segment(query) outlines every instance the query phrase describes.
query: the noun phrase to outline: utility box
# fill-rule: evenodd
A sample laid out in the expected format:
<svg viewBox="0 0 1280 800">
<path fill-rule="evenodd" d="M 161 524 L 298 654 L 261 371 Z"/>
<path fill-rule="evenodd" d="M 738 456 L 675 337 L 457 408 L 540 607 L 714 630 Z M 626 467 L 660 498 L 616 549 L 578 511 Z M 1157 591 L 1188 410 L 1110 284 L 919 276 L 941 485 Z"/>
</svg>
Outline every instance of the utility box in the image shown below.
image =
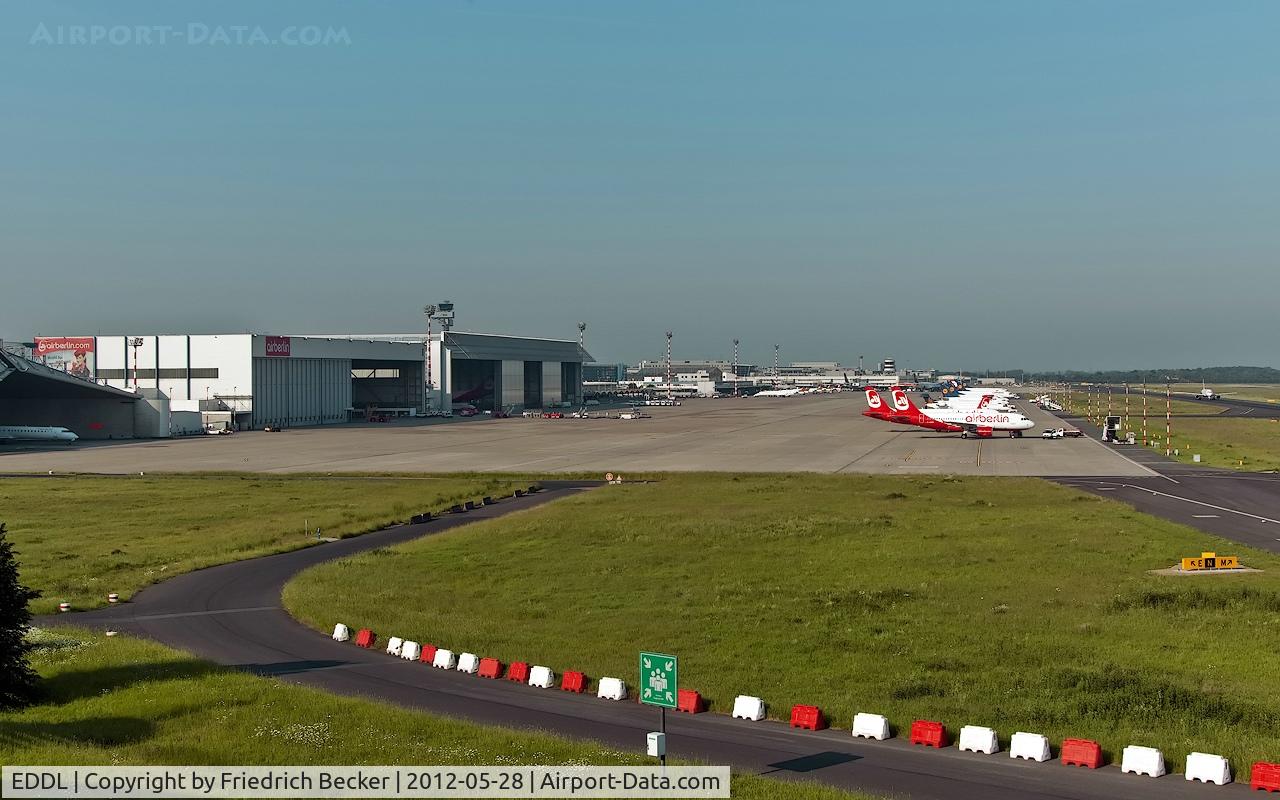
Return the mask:
<svg viewBox="0 0 1280 800">
<path fill-rule="evenodd" d="M 661 758 L 666 756 L 666 734 L 662 732 L 649 732 L 647 735 L 647 754 L 651 757 Z"/>
</svg>

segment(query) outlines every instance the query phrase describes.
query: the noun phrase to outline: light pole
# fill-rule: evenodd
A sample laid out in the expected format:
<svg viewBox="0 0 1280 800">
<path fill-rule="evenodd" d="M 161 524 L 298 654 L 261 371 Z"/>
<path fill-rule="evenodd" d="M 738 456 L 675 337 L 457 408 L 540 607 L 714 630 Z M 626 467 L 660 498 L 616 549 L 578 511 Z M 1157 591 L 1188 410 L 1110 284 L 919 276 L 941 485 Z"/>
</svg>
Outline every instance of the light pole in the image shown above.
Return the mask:
<svg viewBox="0 0 1280 800">
<path fill-rule="evenodd" d="M 732 340 L 734 347 L 733 358 L 734 397 L 739 397 L 738 384 L 739 345 L 740 341 L 737 337 Z"/>
<path fill-rule="evenodd" d="M 578 368 L 578 379 L 576 385 L 578 388 L 579 395 L 574 398 L 575 403 L 584 402 L 585 394 L 583 387 L 582 363 L 585 363 L 586 356 L 585 345 L 585 331 L 588 323 L 582 322 L 577 323 L 578 333 L 579 357 L 581 361 Z"/>
<path fill-rule="evenodd" d="M 780 364 L 779 355 L 780 345 L 775 343 L 774 347 L 775 351 L 774 372 L 774 381 L 775 387 L 779 383 L 780 373 Z"/>
<path fill-rule="evenodd" d="M 1166 380 L 1166 457 L 1170 456 L 1172 451 L 1171 444 L 1171 385 L 1167 377 Z"/>
<path fill-rule="evenodd" d="M 667 397 L 668 401 L 674 402 L 673 387 L 672 362 L 672 343 L 673 333 L 670 329 L 665 332 L 666 340 L 666 375 Z"/>
<path fill-rule="evenodd" d="M 139 350 L 145 340 L 141 337 L 134 337 L 129 340 L 130 345 L 133 349 L 134 362 L 133 377 L 133 387 L 136 392 L 139 387 Z"/>
<path fill-rule="evenodd" d="M 1148 429 L 1147 425 L 1148 415 L 1148 403 L 1149 399 L 1145 374 L 1144 373 L 1142 384 L 1143 407 L 1142 418 L 1142 431 L 1143 447 L 1148 446 Z"/>
</svg>

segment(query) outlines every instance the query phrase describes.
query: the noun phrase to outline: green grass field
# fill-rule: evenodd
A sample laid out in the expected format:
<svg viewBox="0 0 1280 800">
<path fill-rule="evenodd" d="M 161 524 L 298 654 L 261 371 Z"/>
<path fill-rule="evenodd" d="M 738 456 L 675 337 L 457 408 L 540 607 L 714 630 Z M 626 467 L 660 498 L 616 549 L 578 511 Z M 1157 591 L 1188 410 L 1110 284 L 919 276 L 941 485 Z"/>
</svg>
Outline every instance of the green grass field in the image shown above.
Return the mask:
<svg viewBox="0 0 1280 800">
<path fill-rule="evenodd" d="M 0 478 L 0 521 L 6 522 L 20 562 L 23 581 L 45 594 L 32 604 L 35 613 L 53 612 L 63 599 L 79 610 L 105 604 L 107 593 L 115 591 L 125 599 L 144 586 L 179 573 L 213 565 L 315 544 L 306 528 L 334 538 L 373 530 L 421 511 L 445 508 L 457 501 L 509 490 L 507 480 L 480 476 L 448 476 L 424 478 L 349 478 L 238 476 L 209 476 Z"/>
<path fill-rule="evenodd" d="M 1192 463 L 1194 454 L 1200 454 L 1202 465 L 1246 471 L 1261 471 L 1280 470 L 1280 423 L 1269 418 L 1241 417 L 1228 417 L 1219 419 L 1204 419 L 1186 418 L 1175 420 L 1172 432 L 1172 447 L 1178 451 L 1176 457 L 1181 461 Z M 1164 426 L 1153 437 L 1159 450 L 1164 451 Z"/>
<path fill-rule="evenodd" d="M 521 732 L 451 720 L 365 700 L 350 699 L 218 667 L 158 645 L 126 637 L 107 637 L 66 628 L 33 633 L 37 647 L 33 660 L 45 680 L 48 696 L 42 704 L 17 712 L 0 713 L 0 764 L 11 765 L 557 765 L 638 765 L 652 762 L 642 756 L 543 734 Z M 811 784 L 784 783 L 751 776 L 734 776 L 734 798 L 814 800 L 855 800 L 860 797 Z"/>
<path fill-rule="evenodd" d="M 929 477 L 774 475 L 729 476 L 681 475 L 654 484 L 604 488 L 516 516 L 314 568 L 286 587 L 286 605 L 303 621 L 326 630 L 337 621 L 485 655 L 622 678 L 635 686 L 637 650 L 651 649 L 680 655 L 682 685 L 702 691 L 716 711 L 727 712 L 738 693 L 761 695 L 775 717 L 784 717 L 793 703 L 817 704 L 846 729 L 855 710 L 884 713 L 899 727 L 917 718 L 994 726 L 1006 737 L 1016 730 L 1099 739 L 1112 756 L 1129 743 L 1160 746 L 1178 769 L 1190 749 L 1226 754 L 1241 771 L 1253 760 L 1280 758 L 1275 732 L 1280 726 L 1280 663 L 1274 644 L 1280 631 L 1280 557 L 1237 546 L 1094 497 L 1036 480 Z M 1203 549 L 1237 553 L 1262 574 L 1190 579 L 1147 574 Z"/>
</svg>

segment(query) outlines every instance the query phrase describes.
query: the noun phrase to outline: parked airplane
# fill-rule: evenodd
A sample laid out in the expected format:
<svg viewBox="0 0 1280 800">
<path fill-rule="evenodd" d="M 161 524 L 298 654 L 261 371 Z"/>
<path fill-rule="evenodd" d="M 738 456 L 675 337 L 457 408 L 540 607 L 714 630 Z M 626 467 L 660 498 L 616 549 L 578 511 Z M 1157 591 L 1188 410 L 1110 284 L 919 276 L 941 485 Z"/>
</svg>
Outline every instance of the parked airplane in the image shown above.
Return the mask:
<svg viewBox="0 0 1280 800">
<path fill-rule="evenodd" d="M 1016 408 L 1008 397 L 984 391 L 974 391 L 971 393 L 967 392 L 954 397 L 947 397 L 933 403 L 929 403 L 925 405 L 924 411 L 928 412 L 933 409 L 941 410 L 946 409 L 959 410 L 981 408 L 1006 412 L 1018 412 Z"/>
<path fill-rule="evenodd" d="M 962 432 L 963 429 L 959 426 L 939 421 L 920 412 L 901 406 L 892 406 L 884 401 L 873 388 L 867 387 L 866 394 L 869 408 L 862 415 L 896 424 L 912 425 L 929 429 L 950 432 Z M 895 394 L 901 390 L 894 390 Z"/>
<path fill-rule="evenodd" d="M 918 415 L 929 421 L 958 428 L 963 439 L 971 435 L 989 439 L 996 431 L 1005 432 L 1012 438 L 1021 438 L 1022 431 L 1034 428 L 1034 423 L 1019 412 L 990 409 L 985 407 L 945 409 L 933 409 L 923 412 L 914 405 L 904 391 L 893 391 L 893 404 L 895 409 L 910 415 Z M 927 423 L 922 427 L 933 427 Z"/>
<path fill-rule="evenodd" d="M 0 441 L 54 441 L 73 442 L 79 439 L 78 435 L 63 427 L 17 426 L 0 426 Z"/>
<path fill-rule="evenodd" d="M 894 410 L 882 399 L 874 388 L 869 387 L 865 389 L 865 393 L 868 405 L 868 409 L 863 412 L 863 415 L 868 417 L 892 422 L 896 422 Z M 903 420 L 898 424 L 910 424 Z"/>
</svg>

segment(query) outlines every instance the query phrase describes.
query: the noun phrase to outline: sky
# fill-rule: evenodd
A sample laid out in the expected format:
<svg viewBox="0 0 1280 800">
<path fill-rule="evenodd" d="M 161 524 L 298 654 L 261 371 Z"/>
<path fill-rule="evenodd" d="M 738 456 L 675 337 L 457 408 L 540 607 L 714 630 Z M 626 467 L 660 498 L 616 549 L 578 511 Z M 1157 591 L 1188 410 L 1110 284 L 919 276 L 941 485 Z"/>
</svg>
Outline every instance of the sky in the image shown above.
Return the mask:
<svg viewBox="0 0 1280 800">
<path fill-rule="evenodd" d="M 424 303 L 454 300 L 460 329 L 572 339 L 585 321 L 588 351 L 604 362 L 660 357 L 670 328 L 676 359 L 728 358 L 738 337 L 744 362 L 797 361 L 895 357 L 906 368 L 1078 369 L 1280 364 L 1275 348 L 1280 248 L 1280 3 L 1258 1 L 974 0 L 970 2 L 491 0 L 316 2 L 6 3 L 0 16 L 0 337 L 174 332 L 363 333 L 420 330 Z"/>
</svg>

